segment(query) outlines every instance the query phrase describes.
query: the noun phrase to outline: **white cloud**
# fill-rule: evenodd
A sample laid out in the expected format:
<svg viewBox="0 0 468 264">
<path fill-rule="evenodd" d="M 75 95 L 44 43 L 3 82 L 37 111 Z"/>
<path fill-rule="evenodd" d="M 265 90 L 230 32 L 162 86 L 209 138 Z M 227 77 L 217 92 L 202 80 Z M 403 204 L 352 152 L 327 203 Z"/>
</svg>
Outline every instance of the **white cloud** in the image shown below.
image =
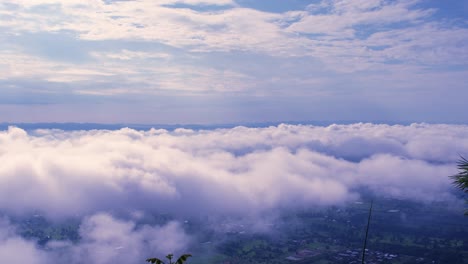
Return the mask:
<svg viewBox="0 0 468 264">
<path fill-rule="evenodd" d="M 91 80 L 97 81 L 97 79 L 117 75 L 123 75 L 129 72 L 125 69 L 117 67 L 102 67 L 98 65 L 86 65 L 78 66 L 72 63 L 60 62 L 45 59 L 38 56 L 29 55 L 16 51 L 0 51 L 0 67 L 1 71 L 0 75 L 0 79 L 7 80 L 12 79 L 29 80 L 33 79 L 36 81 L 43 80 L 53 82 L 70 83 Z"/>
<path fill-rule="evenodd" d="M 464 47 L 468 44 L 468 39 L 464 36 L 468 36 L 468 29 L 464 28 L 457 28 L 445 29 L 443 25 L 439 25 L 435 23 L 429 23 L 421 27 L 413 28 L 396 29 L 383 32 L 376 33 L 369 37 L 365 42 L 369 47 L 376 46 L 385 47 L 383 51 L 379 52 L 383 60 L 397 60 L 411 62 L 424 65 L 434 65 L 450 61 L 450 64 L 457 65 L 464 65 L 463 61 L 468 60 L 468 53 Z"/>
<path fill-rule="evenodd" d="M 388 126 L 384 125 L 357 124 L 345 126 L 315 127 L 282 125 L 278 127 L 221 129 L 212 131 L 171 132 L 155 130 L 145 132 L 126 129 L 115 131 L 91 131 L 69 132 L 41 130 L 29 135 L 19 128 L 12 128 L 0 134 L 0 160 L 3 164 L 0 170 L 0 199 L 0 208 L 10 213 L 23 214 L 37 209 L 52 217 L 69 216 L 123 208 L 131 208 L 144 211 L 178 211 L 185 208 L 189 212 L 219 212 L 239 214 L 272 210 L 281 207 L 293 207 L 305 204 L 316 205 L 339 204 L 352 198 L 358 188 L 365 187 L 375 190 L 377 195 L 391 195 L 425 201 L 450 196 L 450 183 L 447 176 L 453 174 L 458 153 L 468 153 L 468 129 L 464 126 L 441 125 Z M 16 197 L 20 192 L 22 196 L 12 202 L 8 197 Z"/>
<path fill-rule="evenodd" d="M 328 2 L 328 8 L 329 12 L 317 14 L 313 12 L 305 16 L 299 21 L 291 25 L 288 30 L 301 33 L 312 33 L 328 35 L 339 39 L 348 38 L 354 38 L 356 33 L 355 27 L 364 25 L 373 26 L 380 26 L 388 24 L 403 22 L 416 22 L 421 19 L 425 18 L 432 14 L 434 10 L 409 9 L 412 7 L 406 2 L 398 2 L 394 4 L 389 4 L 382 1 L 379 0 L 375 1 L 334 1 Z M 315 9 L 315 5 L 312 5 L 312 10 Z M 374 29 L 370 28 L 368 30 L 372 31 Z"/>
<path fill-rule="evenodd" d="M 176 222 L 171 222 L 163 226 L 150 226 L 146 225 L 137 227 L 135 223 L 131 221 L 119 220 L 107 214 L 100 213 L 92 216 L 83 220 L 80 226 L 79 232 L 81 238 L 79 244 L 73 244 L 65 242 L 52 241 L 47 244 L 55 258 L 55 263 L 91 263 L 100 264 L 123 263 L 133 264 L 144 262 L 145 259 L 152 257 L 157 257 L 161 258 L 169 253 L 181 254 L 185 252 L 190 242 L 190 237 L 185 234 L 180 224 Z"/>
<path fill-rule="evenodd" d="M 4 219 L 0 220 L 0 259 L 14 263 L 29 262 L 37 264 L 54 263 L 94 263 L 99 264 L 122 263 L 140 263 L 149 257 L 161 257 L 171 252 L 178 255 L 186 252 L 192 241 L 178 222 L 169 222 L 163 226 L 145 225 L 140 220 L 155 214 L 171 212 L 182 217 L 210 216 L 214 219 L 228 215 L 235 215 L 257 219 L 247 229 L 254 232 L 265 232 L 278 210 L 341 204 L 357 199 L 359 188 L 369 189 L 377 196 L 387 196 L 418 201 L 453 200 L 449 175 L 454 174 L 458 154 L 466 155 L 468 151 L 468 126 L 415 124 L 409 126 L 360 124 L 326 126 L 281 125 L 263 128 L 238 127 L 230 129 L 205 130 L 177 129 L 171 132 L 163 129 L 144 131 L 138 131 L 127 128 L 115 131 L 98 130 L 84 131 L 38 130 L 29 133 L 15 126 L 0 132 L 0 210 L 8 215 L 27 215 L 33 212 L 41 212 L 48 218 L 78 217 L 81 221 L 78 242 L 50 240 L 44 247 L 39 247 L 34 240 L 26 240 L 18 235 L 14 226 Z M 229 231 L 229 226 L 219 222 L 213 229 L 219 231 Z M 112 212 L 116 215 L 126 215 L 127 219 L 119 218 L 103 212 Z"/>
<path fill-rule="evenodd" d="M 200 12 L 189 9 L 168 7 L 164 5 L 181 1 L 142 1 L 119 1 L 106 4 L 101 1 L 70 2 L 58 1 L 19 1 L 21 15 L 16 18 L 2 21 L 4 25 L 14 32 L 29 31 L 48 31 L 71 30 L 77 32 L 83 40 L 103 40 L 114 39 L 155 41 L 192 50 L 215 51 L 246 50 L 258 52 L 266 52 L 271 55 L 308 55 L 320 58 L 331 56 L 341 56 L 340 52 L 351 52 L 340 44 L 343 39 L 357 39 L 355 26 L 365 25 L 370 26 L 368 30 L 370 35 L 390 29 L 382 26 L 405 22 L 411 23 L 404 28 L 414 30 L 420 30 L 422 26 L 435 10 L 414 7 L 419 1 L 326 1 L 309 6 L 309 10 L 319 7 L 326 7 L 326 13 L 309 13 L 305 11 L 296 11 L 277 14 L 239 7 L 230 1 L 216 2 L 219 4 L 232 6 L 232 8 L 215 12 Z M 48 13 L 35 13 L 31 6 L 59 3 L 59 12 L 52 15 Z M 295 35 L 295 33 L 308 33 L 325 34 L 311 39 Z M 360 48 L 365 48 L 365 43 L 354 42 L 355 49 L 351 50 L 356 55 Z M 436 33 L 441 34 L 445 33 L 450 34 L 455 33 L 449 28 L 438 28 Z M 327 46 L 337 47 L 336 54 L 328 52 L 320 56 Z M 183 1 L 191 4 L 217 4 L 213 1 Z M 390 44 L 396 41 L 403 43 L 403 38 L 393 38 Z M 438 45 L 439 49 L 446 47 Z M 285 23 L 290 25 L 284 28 Z"/>
<path fill-rule="evenodd" d="M 80 64 L 49 60 L 38 56 L 26 55 L 16 51 L 0 51 L 0 80 L 17 80 L 66 84 L 70 85 L 69 92 L 77 94 L 107 95 L 130 94 L 152 94 L 177 92 L 184 94 L 207 92 L 232 92 L 245 91 L 251 86 L 248 82 L 250 76 L 228 69 L 224 70 L 211 67 L 204 67 L 193 65 L 168 64 L 167 60 L 171 59 L 171 54 L 156 52 L 140 52 L 124 50 L 120 52 L 94 52 L 90 54 L 98 60 Z M 40 91 L 37 87 L 31 88 L 31 92 L 38 93 L 48 93 L 51 87 L 45 86 Z M 62 93 L 68 93 L 65 89 Z"/>
<path fill-rule="evenodd" d="M 128 61 L 126 60 L 139 59 L 166 59 L 171 57 L 171 55 L 167 53 L 164 53 L 160 52 L 156 53 L 144 52 L 132 51 L 125 49 L 118 53 L 104 52 L 94 52 L 93 51 L 92 56 L 99 58 L 105 58 L 121 60 Z"/>
<path fill-rule="evenodd" d="M 135 264 L 144 262 L 149 257 L 161 257 L 171 252 L 178 254 L 185 253 L 191 239 L 183 230 L 181 225 L 176 222 L 170 222 L 163 226 L 137 226 L 134 222 L 127 220 L 121 220 L 104 213 L 99 213 L 83 219 L 79 230 L 80 240 L 77 244 L 69 241 L 61 241 L 51 240 L 43 247 L 39 247 L 34 240 L 26 240 L 16 233 L 16 227 L 5 220 L 0 220 L 0 259 L 6 263 L 22 263 L 45 264 L 66 263 L 73 264 L 86 263 L 103 264 L 120 263 Z"/>
<path fill-rule="evenodd" d="M 5 263 L 22 263 L 43 264 L 50 263 L 51 260 L 45 252 L 40 250 L 37 246 L 34 241 L 28 241 L 15 234 L 15 227 L 10 224 L 8 220 L 2 218 L 0 221 L 0 259 Z"/>
<path fill-rule="evenodd" d="M 163 4 L 176 4 L 183 3 L 181 4 L 200 5 L 217 5 L 224 6 L 222 5 L 234 6 L 236 5 L 235 1 L 229 0 L 165 0 L 161 1 L 157 1 Z"/>
<path fill-rule="evenodd" d="M 456 67 L 465 67 L 468 56 L 465 47 L 468 42 L 467 29 L 450 20 L 439 20 L 433 15 L 438 11 L 425 5 L 420 1 L 352 1 L 324 0 L 310 5 L 304 10 L 293 10 L 282 13 L 274 13 L 243 7 L 232 1 L 152 1 L 148 0 L 128 1 L 60 1 L 56 0 L 26 1 L 22 0 L 0 5 L 1 42 L 6 46 L 0 53 L 0 79 L 17 83 L 42 81 L 61 86 L 65 93 L 108 96 L 126 94 L 132 95 L 169 93 L 189 95 L 208 93 L 218 93 L 256 95 L 317 95 L 326 90 L 325 94 L 336 95 L 335 91 L 344 89 L 339 83 L 355 83 L 357 88 L 366 85 L 358 75 L 375 77 L 383 90 L 404 87 L 409 82 L 415 82 L 415 87 L 426 87 L 426 79 L 434 80 L 438 83 L 453 82 L 451 78 L 433 71 L 449 73 Z M 23 35 L 44 33 L 69 36 L 71 42 L 90 45 L 81 51 L 90 57 L 80 63 L 54 60 L 9 40 Z M 246 57 L 234 62 L 225 59 L 225 55 L 232 52 L 275 57 L 278 63 L 272 63 L 263 56 L 263 61 Z M 301 71 L 302 63 L 278 74 L 274 72 L 288 65 L 287 59 L 302 58 L 308 62 L 306 71 Z M 175 7 L 177 3 L 192 5 L 223 5 L 218 11 Z M 92 43 L 113 42 L 115 46 L 108 50 L 96 49 Z M 266 72 L 243 70 L 256 63 L 264 67 Z M 383 80 L 389 76 L 405 81 L 397 86 Z M 166 50 L 146 50 L 154 44 L 170 48 Z M 39 49 L 48 43 L 34 43 L 34 35 L 29 42 Z M 351 82 L 346 79 L 346 73 L 357 73 Z M 288 71 L 299 72 L 288 76 Z M 463 87 L 460 80 L 456 87 Z M 66 56 L 72 56 L 71 50 Z"/>
</svg>

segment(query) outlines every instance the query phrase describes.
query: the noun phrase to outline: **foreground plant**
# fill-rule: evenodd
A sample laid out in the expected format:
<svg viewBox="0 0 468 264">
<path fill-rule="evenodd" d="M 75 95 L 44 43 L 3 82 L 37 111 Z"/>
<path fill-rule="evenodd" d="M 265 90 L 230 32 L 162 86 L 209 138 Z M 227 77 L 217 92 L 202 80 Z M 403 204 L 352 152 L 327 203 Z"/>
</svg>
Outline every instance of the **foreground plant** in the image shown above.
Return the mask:
<svg viewBox="0 0 468 264">
<path fill-rule="evenodd" d="M 461 156 L 460 159 L 457 164 L 458 172 L 457 174 L 451 176 L 449 177 L 453 180 L 453 184 L 458 188 L 466 193 L 468 193 L 468 160 Z M 468 208 L 465 212 L 465 215 L 468 215 Z"/>
<path fill-rule="evenodd" d="M 189 254 L 185 254 L 181 256 L 180 256 L 176 262 L 172 262 L 173 254 L 169 254 L 165 257 L 169 260 L 169 263 L 167 264 L 182 264 L 190 257 L 192 257 L 193 256 Z M 149 258 L 145 260 L 148 261 L 146 262 L 157 264 L 166 264 L 165 262 L 157 258 Z"/>
</svg>

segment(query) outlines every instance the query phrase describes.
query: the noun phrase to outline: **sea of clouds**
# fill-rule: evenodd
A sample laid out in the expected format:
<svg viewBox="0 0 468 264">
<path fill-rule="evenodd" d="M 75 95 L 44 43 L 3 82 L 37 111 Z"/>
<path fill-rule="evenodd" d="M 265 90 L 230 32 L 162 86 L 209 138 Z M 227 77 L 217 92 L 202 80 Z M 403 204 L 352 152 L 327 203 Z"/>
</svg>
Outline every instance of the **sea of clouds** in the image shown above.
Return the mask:
<svg viewBox="0 0 468 264">
<path fill-rule="evenodd" d="M 468 126 L 456 125 L 413 124 L 408 126 L 396 125 L 380 125 L 359 123 L 350 125 L 310 126 L 284 124 L 263 128 L 238 127 L 226 129 L 202 130 L 176 129 L 172 131 L 161 129 L 139 131 L 127 128 L 116 130 L 65 131 L 52 129 L 27 132 L 15 126 L 0 132 L 0 210 L 4 216 L 0 223 L 0 259 L 12 263 L 130 263 L 143 263 L 148 254 L 164 255 L 171 252 L 183 252 L 191 239 L 177 220 L 161 226 L 136 225 L 135 215 L 166 213 L 183 217 L 206 215 L 215 216 L 263 216 L 275 211 L 338 205 L 359 199 L 359 190 L 367 189 L 377 196 L 397 198 L 423 202 L 440 201 L 456 201 L 453 187 L 448 176 L 456 173 L 456 163 L 460 155 L 468 155 Z M 33 212 L 38 213 L 54 222 L 73 217 L 81 219 L 79 244 L 63 241 L 49 241 L 45 247 L 39 247 L 36 241 L 19 237 L 8 217 L 25 217 Z"/>
</svg>

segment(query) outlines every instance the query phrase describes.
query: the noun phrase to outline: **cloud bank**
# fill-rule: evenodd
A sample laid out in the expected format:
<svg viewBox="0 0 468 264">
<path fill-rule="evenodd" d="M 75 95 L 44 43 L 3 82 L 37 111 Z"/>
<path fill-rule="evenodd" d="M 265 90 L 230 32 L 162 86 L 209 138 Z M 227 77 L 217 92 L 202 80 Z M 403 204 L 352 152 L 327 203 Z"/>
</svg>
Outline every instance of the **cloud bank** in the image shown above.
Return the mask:
<svg viewBox="0 0 468 264">
<path fill-rule="evenodd" d="M 12 127 L 0 133 L 0 208 L 10 213 L 22 214 L 36 210 L 53 217 L 93 214 L 97 212 L 130 208 L 137 210 L 161 212 L 192 211 L 233 213 L 258 212 L 285 207 L 339 204 L 355 197 L 357 188 L 368 188 L 380 195 L 388 195 L 425 201 L 449 197 L 450 183 L 447 177 L 455 172 L 453 164 L 461 153 L 468 153 L 468 130 L 467 126 L 414 124 L 410 126 L 355 124 L 324 127 L 286 125 L 264 128 L 239 128 L 195 131 L 186 129 L 137 131 L 128 128 L 115 131 L 98 130 L 66 132 L 58 130 L 37 130 L 29 134 L 20 128 Z"/>
<path fill-rule="evenodd" d="M 424 202 L 455 199 L 451 193 L 451 185 L 447 176 L 455 173 L 455 162 L 460 154 L 468 154 L 468 126 L 419 124 L 390 126 L 358 123 L 350 125 L 333 125 L 326 127 L 283 124 L 264 128 L 237 127 L 229 129 L 203 130 L 177 129 L 173 131 L 158 129 L 139 131 L 133 129 L 76 131 L 48 130 L 26 131 L 15 126 L 0 132 L 0 209 L 5 216 L 17 217 L 39 212 L 52 221 L 76 217 L 81 221 L 78 242 L 49 240 L 43 247 L 34 240 L 28 240 L 18 235 L 14 225 L 5 220 L 0 221 L 0 259 L 13 263 L 94 263 L 99 264 L 122 263 L 140 263 L 150 256 L 162 257 L 171 252 L 178 254 L 185 253 L 194 237 L 187 234 L 180 220 L 158 224 L 139 221 L 148 216 L 169 213 L 178 219 L 204 217 L 242 216 L 252 220 L 252 231 L 264 232 L 275 212 L 342 204 L 359 199 L 359 190 L 369 190 L 379 197 L 391 197 Z M 224 229 L 224 225 L 214 225 L 214 231 Z"/>
</svg>

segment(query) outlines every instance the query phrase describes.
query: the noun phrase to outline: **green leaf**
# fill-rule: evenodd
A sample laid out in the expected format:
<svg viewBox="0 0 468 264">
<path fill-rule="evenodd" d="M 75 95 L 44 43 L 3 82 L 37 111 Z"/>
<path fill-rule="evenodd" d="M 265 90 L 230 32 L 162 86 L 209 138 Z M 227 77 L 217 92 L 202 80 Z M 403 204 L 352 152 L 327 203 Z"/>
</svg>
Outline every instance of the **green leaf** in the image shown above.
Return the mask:
<svg viewBox="0 0 468 264">
<path fill-rule="evenodd" d="M 453 180 L 453 184 L 458 188 L 465 192 L 468 192 L 468 160 L 463 157 L 461 157 L 457 164 L 458 170 L 459 172 L 456 174 L 449 177 Z"/>
<path fill-rule="evenodd" d="M 146 260 L 146 261 L 154 264 L 165 264 L 163 261 L 157 258 L 149 258 L 147 259 Z"/>
<path fill-rule="evenodd" d="M 177 264 L 183 264 L 189 257 L 193 257 L 192 256 L 191 254 L 185 254 L 181 256 L 180 256 L 178 260 L 174 263 Z"/>
</svg>

